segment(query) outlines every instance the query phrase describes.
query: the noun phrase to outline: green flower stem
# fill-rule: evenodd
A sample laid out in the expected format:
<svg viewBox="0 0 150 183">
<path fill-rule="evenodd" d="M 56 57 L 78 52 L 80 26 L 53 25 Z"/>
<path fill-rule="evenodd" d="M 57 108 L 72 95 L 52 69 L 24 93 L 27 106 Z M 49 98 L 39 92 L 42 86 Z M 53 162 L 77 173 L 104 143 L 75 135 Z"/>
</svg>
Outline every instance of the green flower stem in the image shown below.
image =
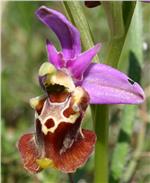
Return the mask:
<svg viewBox="0 0 150 183">
<path fill-rule="evenodd" d="M 109 125 L 108 112 L 108 106 L 106 105 L 100 105 L 96 107 L 95 116 L 95 131 L 97 135 L 97 141 L 95 149 L 95 177 L 94 182 L 97 183 L 108 183 L 108 158 L 109 160 L 108 153 L 108 129 Z"/>
</svg>

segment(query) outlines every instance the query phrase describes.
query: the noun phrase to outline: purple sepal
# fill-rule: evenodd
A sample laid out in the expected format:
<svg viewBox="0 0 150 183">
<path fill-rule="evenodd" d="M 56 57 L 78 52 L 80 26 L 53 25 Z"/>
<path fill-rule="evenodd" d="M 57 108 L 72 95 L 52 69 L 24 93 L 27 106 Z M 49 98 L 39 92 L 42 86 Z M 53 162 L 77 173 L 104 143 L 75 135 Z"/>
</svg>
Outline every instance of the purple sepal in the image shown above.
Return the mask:
<svg viewBox="0 0 150 183">
<path fill-rule="evenodd" d="M 123 73 L 109 66 L 102 64 L 91 64 L 84 75 L 83 80 L 80 84 L 88 93 L 90 97 L 90 103 L 93 104 L 135 104 L 142 103 L 144 99 L 144 93 L 140 85 L 129 78 Z"/>
<path fill-rule="evenodd" d="M 80 34 L 78 30 L 66 19 L 66 17 L 57 11 L 50 9 L 44 6 L 41 6 L 36 12 L 36 14 L 39 20 L 54 31 L 58 38 L 61 44 L 63 53 L 64 59 L 69 59 L 73 58 L 81 52 Z"/>
</svg>

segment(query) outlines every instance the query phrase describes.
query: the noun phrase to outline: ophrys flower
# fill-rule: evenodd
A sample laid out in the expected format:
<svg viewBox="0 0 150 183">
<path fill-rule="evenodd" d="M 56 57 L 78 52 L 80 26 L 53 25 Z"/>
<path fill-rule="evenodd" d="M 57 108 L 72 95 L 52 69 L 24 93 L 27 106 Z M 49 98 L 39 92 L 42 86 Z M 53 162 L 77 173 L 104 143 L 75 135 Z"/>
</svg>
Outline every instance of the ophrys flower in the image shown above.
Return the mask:
<svg viewBox="0 0 150 183">
<path fill-rule="evenodd" d="M 96 139 L 94 132 L 81 129 L 81 124 L 84 113 L 89 103 L 92 104 L 132 104 L 141 103 L 144 99 L 144 92 L 140 86 L 123 73 L 109 66 L 102 64 L 91 63 L 92 59 L 98 52 L 101 46 L 98 44 L 92 48 L 82 53 L 81 54 L 80 32 L 67 20 L 65 16 L 58 12 L 43 6 L 36 11 L 37 17 L 46 25 L 55 32 L 61 44 L 62 51 L 58 52 L 54 45 L 47 40 L 46 44 L 49 62 L 44 63 L 39 70 L 39 78 L 40 84 L 44 90 L 45 94 L 44 96 L 32 99 L 31 104 L 35 111 L 35 125 L 36 129 L 35 133 L 23 135 L 20 140 L 18 146 L 26 169 L 34 173 L 39 172 L 40 170 L 49 166 L 56 168 L 66 173 L 75 171 L 79 167 L 84 164 L 92 152 Z"/>
</svg>

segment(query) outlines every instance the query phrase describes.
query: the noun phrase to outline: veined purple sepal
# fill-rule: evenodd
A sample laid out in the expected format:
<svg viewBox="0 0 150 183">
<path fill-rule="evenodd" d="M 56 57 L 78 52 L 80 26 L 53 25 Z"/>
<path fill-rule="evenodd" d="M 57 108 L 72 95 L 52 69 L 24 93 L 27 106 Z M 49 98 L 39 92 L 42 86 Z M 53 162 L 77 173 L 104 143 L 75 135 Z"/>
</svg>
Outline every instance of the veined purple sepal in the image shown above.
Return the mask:
<svg viewBox="0 0 150 183">
<path fill-rule="evenodd" d="M 123 73 L 109 66 L 102 64 L 91 64 L 84 75 L 83 81 L 80 84 L 88 93 L 90 97 L 90 103 L 93 104 L 135 104 L 142 103 L 144 99 L 144 93 L 142 89 L 139 84 L 135 82 L 126 75 Z"/>
<path fill-rule="evenodd" d="M 80 38 L 80 34 L 78 30 L 67 20 L 65 16 L 57 11 L 51 9 L 44 6 L 41 6 L 36 12 L 38 19 L 55 32 L 60 42 L 62 47 L 62 51 L 65 59 L 69 59 L 73 58 L 81 52 Z"/>
</svg>

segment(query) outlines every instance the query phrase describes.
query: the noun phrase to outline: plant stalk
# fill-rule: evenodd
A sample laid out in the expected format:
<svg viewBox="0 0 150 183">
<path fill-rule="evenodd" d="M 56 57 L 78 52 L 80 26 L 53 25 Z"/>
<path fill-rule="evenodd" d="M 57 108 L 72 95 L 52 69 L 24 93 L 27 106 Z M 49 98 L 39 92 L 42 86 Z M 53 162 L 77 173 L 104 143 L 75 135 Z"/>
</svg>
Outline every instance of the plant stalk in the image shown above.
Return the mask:
<svg viewBox="0 0 150 183">
<path fill-rule="evenodd" d="M 108 183 L 108 130 L 109 126 L 108 111 L 108 106 L 106 105 L 100 105 L 96 107 L 95 116 L 95 126 L 94 124 L 96 135 L 97 133 L 97 140 L 95 148 L 95 177 L 94 182 L 97 183 Z"/>
<path fill-rule="evenodd" d="M 72 173 L 68 173 L 69 182 L 72 183 L 74 183 L 73 176 L 73 174 Z"/>
</svg>

